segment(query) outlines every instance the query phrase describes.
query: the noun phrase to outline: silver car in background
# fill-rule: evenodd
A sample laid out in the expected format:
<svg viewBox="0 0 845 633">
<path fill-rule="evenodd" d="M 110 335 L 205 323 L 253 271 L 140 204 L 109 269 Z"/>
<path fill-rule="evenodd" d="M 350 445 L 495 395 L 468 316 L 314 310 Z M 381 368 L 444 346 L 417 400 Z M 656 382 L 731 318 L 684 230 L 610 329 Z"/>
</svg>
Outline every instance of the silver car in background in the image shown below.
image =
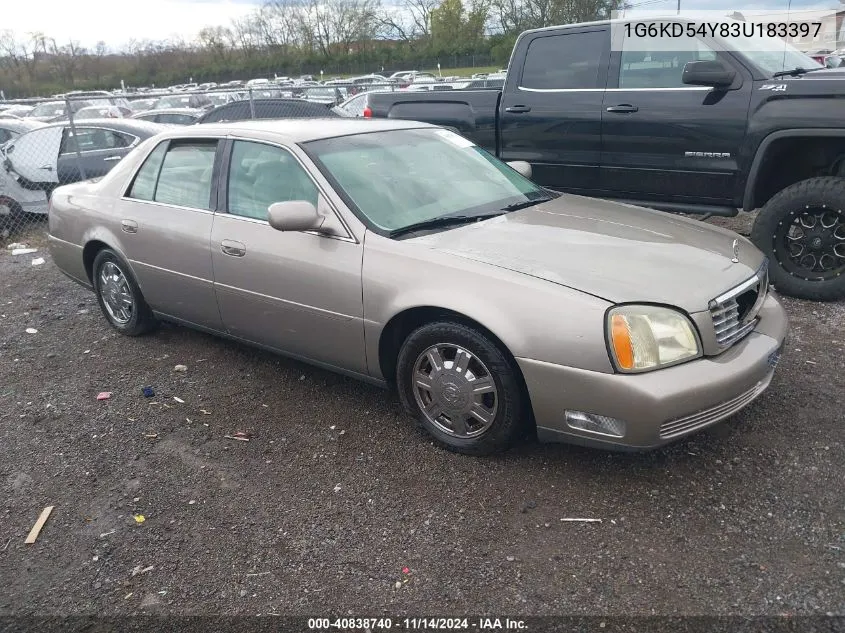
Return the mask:
<svg viewBox="0 0 845 633">
<path fill-rule="evenodd" d="M 60 187 L 53 194 L 49 223 L 53 261 L 71 278 L 95 291 L 106 320 L 121 333 L 140 336 L 163 319 L 235 339 L 397 390 L 404 407 L 441 446 L 477 456 L 507 449 L 531 431 L 544 441 L 565 441 L 612 449 L 645 449 L 663 445 L 732 415 L 760 395 L 770 384 L 787 330 L 786 314 L 768 284 L 766 259 L 747 239 L 711 225 L 627 205 L 551 192 L 531 182 L 527 163 L 506 164 L 450 130 L 419 123 L 340 118 L 210 124 L 172 130 L 144 142 L 100 181 Z"/>
</svg>

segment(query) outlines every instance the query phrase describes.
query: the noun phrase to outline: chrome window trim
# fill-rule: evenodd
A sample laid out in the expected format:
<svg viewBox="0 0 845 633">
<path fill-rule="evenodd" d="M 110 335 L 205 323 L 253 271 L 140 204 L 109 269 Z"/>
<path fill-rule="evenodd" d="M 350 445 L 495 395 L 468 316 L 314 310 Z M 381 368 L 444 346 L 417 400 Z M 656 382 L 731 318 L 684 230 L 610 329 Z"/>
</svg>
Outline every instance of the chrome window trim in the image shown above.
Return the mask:
<svg viewBox="0 0 845 633">
<path fill-rule="evenodd" d="M 192 211 L 201 213 L 214 214 L 214 211 L 198 208 L 172 204 L 159 202 L 159 201 L 138 199 L 125 196 L 121 196 L 119 200 L 135 203 L 146 204 L 150 204 L 158 206 L 171 208 L 175 209 Z"/>
<path fill-rule="evenodd" d="M 584 88 L 572 89 L 564 88 L 546 89 L 530 88 L 519 86 L 518 90 L 526 92 L 549 93 L 591 92 L 655 92 L 702 91 L 712 91 L 713 88 L 705 86 L 674 87 L 660 88 Z"/>
</svg>

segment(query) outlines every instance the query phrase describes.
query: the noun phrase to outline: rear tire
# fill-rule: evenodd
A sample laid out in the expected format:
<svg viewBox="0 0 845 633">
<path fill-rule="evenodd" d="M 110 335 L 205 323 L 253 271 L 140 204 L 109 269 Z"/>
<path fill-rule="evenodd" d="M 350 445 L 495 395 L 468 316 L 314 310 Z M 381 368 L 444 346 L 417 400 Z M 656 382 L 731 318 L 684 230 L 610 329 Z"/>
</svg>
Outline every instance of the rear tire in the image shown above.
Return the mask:
<svg viewBox="0 0 845 633">
<path fill-rule="evenodd" d="M 529 427 L 528 402 L 521 379 L 510 358 L 492 341 L 479 331 L 460 323 L 444 321 L 421 326 L 407 337 L 399 353 L 396 379 L 400 399 L 404 407 L 439 446 L 454 452 L 477 456 L 494 454 L 511 448 L 525 435 Z"/>
<path fill-rule="evenodd" d="M 99 305 L 109 324 L 120 333 L 129 336 L 138 336 L 154 330 L 158 324 L 128 266 L 117 253 L 105 247 L 95 257 L 92 268 L 92 281 Z"/>
<path fill-rule="evenodd" d="M 830 301 L 845 298 L 845 177 L 818 177 L 793 184 L 772 197 L 761 210 L 753 225 L 751 241 L 768 256 L 770 261 L 769 275 L 774 286 L 782 294 L 798 298 L 819 301 Z"/>
</svg>

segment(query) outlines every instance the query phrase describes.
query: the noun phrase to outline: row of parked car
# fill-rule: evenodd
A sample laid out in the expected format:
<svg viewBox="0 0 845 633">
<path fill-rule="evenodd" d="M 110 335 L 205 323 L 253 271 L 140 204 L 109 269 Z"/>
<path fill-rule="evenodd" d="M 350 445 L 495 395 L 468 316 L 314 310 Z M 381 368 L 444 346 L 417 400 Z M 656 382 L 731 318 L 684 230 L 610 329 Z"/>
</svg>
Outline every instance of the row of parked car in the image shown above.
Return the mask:
<svg viewBox="0 0 845 633">
<path fill-rule="evenodd" d="M 132 118 L 170 125 L 188 125 L 213 119 L 219 122 L 218 114 L 208 114 L 211 110 L 234 103 L 271 99 L 296 99 L 331 107 L 339 107 L 360 117 L 366 105 L 366 99 L 360 95 L 375 91 L 417 91 L 500 88 L 504 85 L 505 74 L 477 75 L 470 78 L 437 78 L 433 74 L 414 71 L 405 71 L 388 77 L 380 75 L 368 75 L 346 79 L 329 80 L 321 84 L 308 79 L 292 82 L 285 78 L 273 80 L 254 79 L 241 86 L 210 84 L 171 86 L 166 92 L 157 94 L 141 93 L 133 97 L 107 91 L 77 92 L 66 95 L 57 95 L 55 100 L 32 104 L 14 102 L 0 103 L 0 119 L 22 119 L 30 122 L 51 123 L 72 119 L 76 121 L 105 118 Z M 0 135 L 0 143 L 6 140 Z"/>
<path fill-rule="evenodd" d="M 12 219 L 26 215 L 46 215 L 51 192 L 60 185 L 103 176 L 128 153 L 142 141 L 174 126 L 254 119 L 279 119 L 353 116 L 342 109 L 313 99 L 294 97 L 276 97 L 272 89 L 253 89 L 253 98 L 243 99 L 238 91 L 207 92 L 187 91 L 155 97 L 133 98 L 107 93 L 76 93 L 64 100 L 31 105 L 26 113 L 16 104 L 0 112 L 0 230 Z"/>
</svg>

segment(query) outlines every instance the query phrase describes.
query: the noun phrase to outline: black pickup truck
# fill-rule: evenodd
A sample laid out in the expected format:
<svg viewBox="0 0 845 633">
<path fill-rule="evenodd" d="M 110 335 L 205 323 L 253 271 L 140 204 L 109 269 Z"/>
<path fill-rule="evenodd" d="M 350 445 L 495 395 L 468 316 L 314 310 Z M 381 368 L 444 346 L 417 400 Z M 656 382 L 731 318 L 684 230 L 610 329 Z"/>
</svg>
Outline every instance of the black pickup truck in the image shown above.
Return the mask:
<svg viewBox="0 0 845 633">
<path fill-rule="evenodd" d="M 828 69 L 788 45 L 740 39 L 690 38 L 667 51 L 666 40 L 634 43 L 619 42 L 619 22 L 606 21 L 533 30 L 522 33 L 515 44 L 503 90 L 460 90 L 426 93 L 372 93 L 365 116 L 409 119 L 449 126 L 505 161 L 529 161 L 535 181 L 551 189 L 611 199 L 671 212 L 731 216 L 760 208 L 752 230 L 751 240 L 769 256 L 771 281 L 782 294 L 819 301 L 845 298 L 845 69 Z"/>
</svg>

